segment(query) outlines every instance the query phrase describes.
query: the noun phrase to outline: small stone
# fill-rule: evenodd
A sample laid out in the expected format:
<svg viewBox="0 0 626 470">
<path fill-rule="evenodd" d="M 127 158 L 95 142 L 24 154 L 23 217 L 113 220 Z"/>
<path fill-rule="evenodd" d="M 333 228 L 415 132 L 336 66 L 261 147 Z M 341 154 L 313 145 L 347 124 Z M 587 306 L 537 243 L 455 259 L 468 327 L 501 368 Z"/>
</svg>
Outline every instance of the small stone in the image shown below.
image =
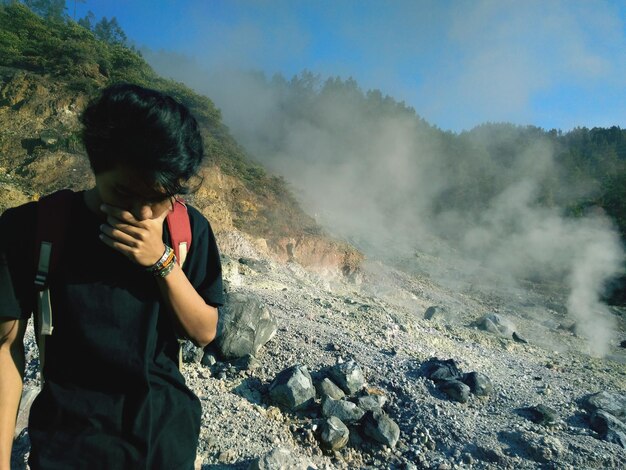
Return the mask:
<svg viewBox="0 0 626 470">
<path fill-rule="evenodd" d="M 523 408 L 522 410 L 531 421 L 537 424 L 544 425 L 550 425 L 556 423 L 558 419 L 558 415 L 555 410 L 544 405 L 540 403 L 540 405 Z"/>
<path fill-rule="evenodd" d="M 431 306 L 426 309 L 426 310 L 424 314 L 424 319 L 429 320 L 430 320 L 443 317 L 446 313 L 446 309 L 442 307 L 438 306 Z"/>
<path fill-rule="evenodd" d="M 479 329 L 484 330 L 505 338 L 512 338 L 512 335 L 515 330 L 515 327 L 511 321 L 498 314 L 491 313 L 478 320 L 475 324 Z"/>
<path fill-rule="evenodd" d="M 471 393 L 472 393 L 478 396 L 486 396 L 490 395 L 493 391 L 493 385 L 490 379 L 486 375 L 479 373 L 475 372 L 471 372 L 463 375 L 462 382 L 468 386 L 469 386 Z"/>
<path fill-rule="evenodd" d="M 351 395 L 361 390 L 365 385 L 365 379 L 361 367 L 353 360 L 349 360 L 348 362 L 340 363 L 332 367 L 329 372 L 332 379 L 346 394 Z"/>
<path fill-rule="evenodd" d="M 445 380 L 447 381 L 442 381 L 437 385 L 438 389 L 445 393 L 451 399 L 458 402 L 462 403 L 466 403 L 469 397 L 470 391 L 470 387 L 462 382 L 455 380 Z"/>
<path fill-rule="evenodd" d="M 519 334 L 517 332 L 513 332 L 512 335 L 513 340 L 520 343 L 526 344 L 529 342 Z"/>
<path fill-rule="evenodd" d="M 400 436 L 400 430 L 398 426 L 393 420 L 383 413 L 379 411 L 369 411 L 365 413 L 362 423 L 364 434 L 377 442 L 394 448 Z"/>
<path fill-rule="evenodd" d="M 318 393 L 322 398 L 329 397 L 336 400 L 339 400 L 345 397 L 345 393 L 334 383 L 328 378 L 324 378 L 321 382 L 319 382 L 316 388 Z"/>
<path fill-rule="evenodd" d="M 216 364 L 217 361 L 215 357 L 212 353 L 208 352 L 205 351 L 201 360 L 201 364 L 206 367 L 210 367 Z"/>
<path fill-rule="evenodd" d="M 344 447 L 348 442 L 350 433 L 346 425 L 338 418 L 333 415 L 322 423 L 320 438 L 322 446 L 331 450 L 338 450 Z"/>
<path fill-rule="evenodd" d="M 352 402 L 345 400 L 334 400 L 331 398 L 327 398 L 323 401 L 322 408 L 322 412 L 324 416 L 328 418 L 334 416 L 338 418 L 345 423 L 349 423 L 349 424 L 358 422 L 363 416 L 365 412 Z"/>
<path fill-rule="evenodd" d="M 387 400 L 385 396 L 381 395 L 369 395 L 363 396 L 358 398 L 358 402 L 357 403 L 360 408 L 365 411 L 370 411 L 381 410 Z"/>
</svg>

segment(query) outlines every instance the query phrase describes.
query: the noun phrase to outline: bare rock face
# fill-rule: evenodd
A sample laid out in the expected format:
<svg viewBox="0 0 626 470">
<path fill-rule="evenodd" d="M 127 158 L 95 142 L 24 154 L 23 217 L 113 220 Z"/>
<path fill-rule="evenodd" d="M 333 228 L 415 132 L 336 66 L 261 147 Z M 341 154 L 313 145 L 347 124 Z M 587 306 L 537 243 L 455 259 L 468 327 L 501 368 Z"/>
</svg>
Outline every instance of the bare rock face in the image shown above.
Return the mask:
<svg viewBox="0 0 626 470">
<path fill-rule="evenodd" d="M 239 358 L 248 355 L 256 355 L 264 344 L 275 336 L 277 329 L 277 322 L 269 310 L 255 296 L 239 292 L 229 294 L 224 308 L 220 312 L 216 345 L 220 354 L 226 359 Z"/>
<path fill-rule="evenodd" d="M 310 374 L 305 366 L 295 365 L 279 373 L 269 387 L 269 395 L 273 402 L 289 410 L 296 410 L 304 408 L 313 402 L 315 395 L 315 389 Z"/>
<path fill-rule="evenodd" d="M 361 368 L 355 361 L 351 360 L 344 363 L 338 364 L 332 367 L 329 372 L 332 379 L 346 394 L 351 395 L 356 393 L 364 387 L 366 382 Z"/>
<path fill-rule="evenodd" d="M 388 399 L 384 395 L 367 395 L 359 397 L 357 403 L 360 408 L 365 411 L 380 411 Z"/>
<path fill-rule="evenodd" d="M 379 411 L 368 411 L 365 415 L 362 422 L 363 430 L 365 435 L 380 443 L 394 448 L 400 436 L 399 426 L 393 420 L 383 413 Z"/>
<path fill-rule="evenodd" d="M 323 422 L 321 429 L 320 439 L 322 447 L 332 450 L 339 450 L 347 445 L 349 438 L 349 430 L 345 424 L 337 417 L 332 416 Z"/>
</svg>

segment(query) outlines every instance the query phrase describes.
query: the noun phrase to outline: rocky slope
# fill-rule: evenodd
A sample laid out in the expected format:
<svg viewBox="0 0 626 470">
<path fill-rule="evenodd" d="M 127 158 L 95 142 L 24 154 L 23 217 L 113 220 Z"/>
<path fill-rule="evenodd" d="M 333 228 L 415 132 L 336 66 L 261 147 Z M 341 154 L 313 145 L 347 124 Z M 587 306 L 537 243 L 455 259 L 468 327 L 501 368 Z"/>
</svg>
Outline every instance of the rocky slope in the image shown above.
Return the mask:
<svg viewBox="0 0 626 470">
<path fill-rule="evenodd" d="M 268 308 L 278 324 L 277 334 L 259 351 L 254 362 L 241 365 L 241 361 L 219 362 L 211 366 L 193 362 L 183 365 L 188 384 L 202 400 L 204 413 L 198 462 L 200 468 L 248 468 L 258 457 L 278 448 L 287 450 L 291 459 L 285 468 L 490 468 L 625 468 L 626 454 L 620 445 L 603 440 L 590 427 L 584 397 L 601 391 L 626 392 L 626 354 L 619 344 L 610 344 L 611 358 L 593 358 L 585 354 L 586 341 L 563 327 L 568 320 L 558 309 L 558 296 L 528 292 L 512 297 L 450 291 L 424 276 L 411 276 L 374 261 L 365 264 L 359 282 L 348 282 L 344 277 L 325 277 L 309 272 L 293 261 L 282 264 L 265 259 L 255 246 L 241 242 L 237 250 L 222 250 L 228 291 L 250 294 Z M 400 438 L 393 447 L 378 444 L 360 434 L 358 425 L 351 427 L 350 443 L 339 451 L 324 451 L 319 446 L 319 430 L 324 420 L 318 404 L 294 413 L 274 404 L 268 394 L 269 386 L 280 371 L 297 364 L 306 366 L 313 376 L 324 368 L 353 359 L 363 369 L 368 388 L 386 396 L 385 413 L 400 426 Z M 494 391 L 486 397 L 471 395 L 465 404 L 453 400 L 424 375 L 424 362 L 433 357 L 453 359 L 464 372 L 476 371 L 490 377 Z M 495 312 L 509 323 L 526 343 L 472 326 L 485 314 Z M 553 413 L 544 424 L 535 423 L 526 408 L 544 404 Z M 23 461 L 28 437 L 23 433 L 16 448 L 15 462 Z M 30 351 L 29 385 L 35 382 L 35 352 Z M 430 320 L 424 316 L 430 306 L 438 306 Z"/>
</svg>

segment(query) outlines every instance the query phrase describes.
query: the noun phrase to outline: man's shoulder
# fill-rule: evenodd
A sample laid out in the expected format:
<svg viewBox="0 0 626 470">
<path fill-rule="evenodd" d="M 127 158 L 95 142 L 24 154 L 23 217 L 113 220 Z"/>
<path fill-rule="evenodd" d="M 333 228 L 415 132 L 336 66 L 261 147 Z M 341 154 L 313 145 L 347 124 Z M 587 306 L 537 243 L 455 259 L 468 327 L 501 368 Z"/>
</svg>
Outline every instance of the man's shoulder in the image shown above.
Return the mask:
<svg viewBox="0 0 626 470">
<path fill-rule="evenodd" d="M 0 226 L 3 230 L 7 230 L 16 225 L 21 225 L 25 223 L 34 223 L 36 215 L 37 201 L 32 201 L 21 205 L 8 208 L 0 214 Z"/>
</svg>

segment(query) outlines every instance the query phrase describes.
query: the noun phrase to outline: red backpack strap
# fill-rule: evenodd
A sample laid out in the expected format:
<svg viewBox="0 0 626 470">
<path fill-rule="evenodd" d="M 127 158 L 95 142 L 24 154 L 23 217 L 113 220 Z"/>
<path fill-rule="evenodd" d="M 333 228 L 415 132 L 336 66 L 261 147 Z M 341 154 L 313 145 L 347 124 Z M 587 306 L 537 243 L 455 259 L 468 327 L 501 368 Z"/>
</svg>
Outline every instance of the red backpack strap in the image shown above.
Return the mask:
<svg viewBox="0 0 626 470">
<path fill-rule="evenodd" d="M 190 221 L 186 205 L 182 199 L 176 199 L 172 211 L 170 211 L 166 219 L 173 249 L 177 258 L 179 264 L 182 268 L 191 245 L 192 237 Z"/>
</svg>

